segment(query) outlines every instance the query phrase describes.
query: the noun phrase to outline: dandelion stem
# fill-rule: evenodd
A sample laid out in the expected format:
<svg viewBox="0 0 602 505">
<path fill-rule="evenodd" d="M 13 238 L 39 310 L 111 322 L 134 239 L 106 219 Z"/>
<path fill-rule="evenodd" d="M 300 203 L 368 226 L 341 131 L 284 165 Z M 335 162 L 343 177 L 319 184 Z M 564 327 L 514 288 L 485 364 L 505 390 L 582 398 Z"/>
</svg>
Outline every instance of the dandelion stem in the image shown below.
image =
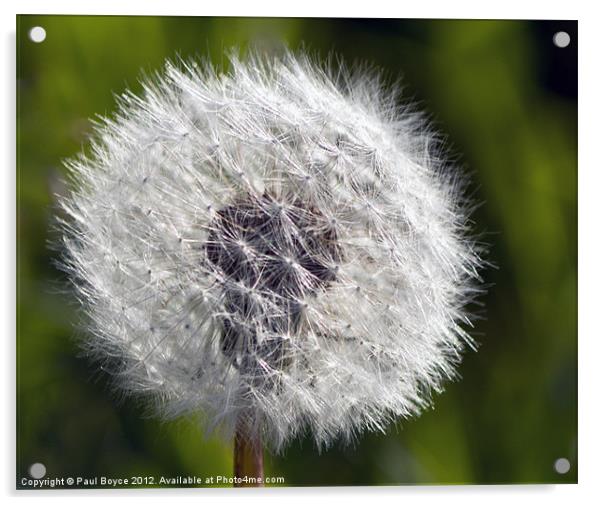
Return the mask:
<svg viewBox="0 0 602 505">
<path fill-rule="evenodd" d="M 234 487 L 263 487 L 264 483 L 263 450 L 260 433 L 257 428 L 248 426 L 249 425 L 240 419 L 237 423 L 236 431 L 234 439 L 234 477 L 235 475 Z"/>
</svg>

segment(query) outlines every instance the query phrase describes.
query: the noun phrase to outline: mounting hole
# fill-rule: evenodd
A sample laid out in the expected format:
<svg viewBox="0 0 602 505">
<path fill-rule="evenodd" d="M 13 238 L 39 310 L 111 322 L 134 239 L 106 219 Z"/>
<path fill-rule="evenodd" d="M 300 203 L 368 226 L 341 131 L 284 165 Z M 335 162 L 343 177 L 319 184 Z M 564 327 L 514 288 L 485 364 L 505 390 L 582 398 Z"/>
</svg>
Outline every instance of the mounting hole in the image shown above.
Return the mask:
<svg viewBox="0 0 602 505">
<path fill-rule="evenodd" d="M 553 42 L 556 46 L 560 48 L 564 48 L 568 46 L 570 44 L 571 38 L 570 40 L 570 36 L 567 32 L 562 31 L 556 32 L 553 37 Z"/>
<path fill-rule="evenodd" d="M 36 26 L 32 28 L 31 28 L 29 32 L 29 37 L 32 41 L 36 43 L 40 43 L 44 41 L 46 37 L 46 32 L 44 28 L 40 26 Z"/>
<path fill-rule="evenodd" d="M 569 460 L 565 458 L 560 458 L 555 461 L 554 466 L 555 471 L 559 474 L 565 474 L 569 471 L 571 466 Z"/>
<path fill-rule="evenodd" d="M 29 467 L 29 472 L 32 478 L 36 479 L 40 479 L 44 477 L 46 474 L 46 468 L 44 464 L 38 462 L 31 465 L 30 469 Z"/>
</svg>

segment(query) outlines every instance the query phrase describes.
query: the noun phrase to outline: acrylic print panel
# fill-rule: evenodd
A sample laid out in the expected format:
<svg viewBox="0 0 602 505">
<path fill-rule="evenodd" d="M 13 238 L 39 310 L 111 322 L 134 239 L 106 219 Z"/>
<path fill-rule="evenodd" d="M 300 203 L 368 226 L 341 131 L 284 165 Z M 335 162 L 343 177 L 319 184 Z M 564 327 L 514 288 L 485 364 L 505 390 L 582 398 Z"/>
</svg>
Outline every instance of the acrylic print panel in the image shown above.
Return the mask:
<svg viewBox="0 0 602 505">
<path fill-rule="evenodd" d="M 18 273 L 17 488 L 292 486 L 535 483 L 577 482 L 577 336 L 576 319 L 577 187 L 577 23 L 571 21 L 39 16 L 18 16 L 17 46 L 18 108 Z"/>
</svg>

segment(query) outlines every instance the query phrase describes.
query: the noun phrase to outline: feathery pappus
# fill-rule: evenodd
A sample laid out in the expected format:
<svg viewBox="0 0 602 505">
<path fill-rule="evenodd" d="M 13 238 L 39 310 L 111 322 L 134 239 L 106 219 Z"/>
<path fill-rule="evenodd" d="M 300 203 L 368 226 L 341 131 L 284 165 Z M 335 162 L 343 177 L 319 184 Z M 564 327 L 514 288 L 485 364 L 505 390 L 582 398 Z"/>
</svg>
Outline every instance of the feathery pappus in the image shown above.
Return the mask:
<svg viewBox="0 0 602 505">
<path fill-rule="evenodd" d="M 318 446 L 327 446 L 337 438 L 351 439 L 365 430 L 383 430 L 391 421 L 419 414 L 447 379 L 453 378 L 463 349 L 474 344 L 465 329 L 471 318 L 466 307 L 480 291 L 481 246 L 471 234 L 470 207 L 459 170 L 447 162 L 440 139 L 417 110 L 400 104 L 396 89 L 388 89 L 374 72 L 347 69 L 343 64 L 321 65 L 303 53 L 230 59 L 227 73 L 197 62 L 168 62 L 160 73 L 144 80 L 140 96 L 128 91 L 118 98 L 118 112 L 98 124 L 89 153 L 69 162 L 71 194 L 61 199 L 64 264 L 73 281 L 88 321 L 84 347 L 108 369 L 124 392 L 143 395 L 164 417 L 201 413 L 209 428 L 219 427 L 232 434 L 239 419 L 259 429 L 267 446 L 278 451 L 297 435 L 309 432 Z"/>
</svg>

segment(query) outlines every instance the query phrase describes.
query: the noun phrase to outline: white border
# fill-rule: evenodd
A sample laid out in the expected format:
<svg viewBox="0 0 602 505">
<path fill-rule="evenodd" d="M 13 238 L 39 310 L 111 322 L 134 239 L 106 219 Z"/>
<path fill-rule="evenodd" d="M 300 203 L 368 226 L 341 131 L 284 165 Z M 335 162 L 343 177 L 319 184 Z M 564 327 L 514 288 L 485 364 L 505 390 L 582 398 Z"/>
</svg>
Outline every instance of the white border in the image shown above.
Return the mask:
<svg viewBox="0 0 602 505">
<path fill-rule="evenodd" d="M 600 102 L 601 79 L 599 58 L 601 29 L 592 2 L 579 4 L 575 2 L 508 0 L 495 3 L 469 0 L 400 2 L 393 6 L 393 0 L 347 1 L 304 0 L 300 2 L 266 1 L 256 0 L 244 2 L 188 2 L 173 0 L 151 3 L 141 0 L 68 1 L 56 0 L 48 2 L 23 0 L 2 5 L 3 52 L 2 109 L 5 113 L 1 124 L 0 149 L 4 157 L 1 173 L 3 232 L 0 278 L 1 293 L 0 318 L 6 325 L 3 335 L 3 414 L 0 418 L 4 452 L 0 461 L 1 491 L 10 498 L 27 502 L 36 498 L 51 502 L 70 500 L 104 502 L 108 499 L 131 500 L 142 499 L 146 502 L 161 503 L 168 499 L 199 502 L 210 500 L 262 503 L 270 502 L 305 503 L 323 498 L 330 500 L 340 496 L 352 503 L 364 502 L 368 499 L 382 501 L 459 504 L 541 501 L 566 505 L 568 499 L 583 502 L 598 494 L 601 451 L 600 386 L 599 361 L 602 356 L 602 334 L 595 320 L 602 297 L 596 290 L 602 285 L 600 270 L 595 263 L 602 251 L 600 196 L 597 191 L 602 188 L 602 168 L 597 157 L 600 142 L 602 113 Z M 295 16 L 337 17 L 472 18 L 535 19 L 579 19 L 579 272 L 579 368 L 579 485 L 553 486 L 507 486 L 281 489 L 263 491 L 248 490 L 235 493 L 221 490 L 78 491 L 14 492 L 15 472 L 14 437 L 15 381 L 14 375 L 15 289 L 15 17 L 16 13 L 65 14 Z"/>
<path fill-rule="evenodd" d="M 280 17 L 285 16 L 347 17 L 462 18 L 549 19 L 575 19 L 578 11 L 574 2 L 563 2 L 551 0 L 506 0 L 502 2 L 485 2 L 458 0 L 451 2 L 443 0 L 438 1 L 398 2 L 383 0 L 359 1 L 345 0 L 305 0 L 301 2 L 288 2 L 270 0 L 203 2 L 177 0 L 149 2 L 141 0 L 131 0 L 127 2 L 120 0 L 91 1 L 85 2 L 70 0 L 54 0 L 50 2 L 22 0 L 17 2 L 17 12 L 23 14 L 29 13 L 46 14 L 145 14 L 149 15 L 266 16 Z"/>
</svg>

